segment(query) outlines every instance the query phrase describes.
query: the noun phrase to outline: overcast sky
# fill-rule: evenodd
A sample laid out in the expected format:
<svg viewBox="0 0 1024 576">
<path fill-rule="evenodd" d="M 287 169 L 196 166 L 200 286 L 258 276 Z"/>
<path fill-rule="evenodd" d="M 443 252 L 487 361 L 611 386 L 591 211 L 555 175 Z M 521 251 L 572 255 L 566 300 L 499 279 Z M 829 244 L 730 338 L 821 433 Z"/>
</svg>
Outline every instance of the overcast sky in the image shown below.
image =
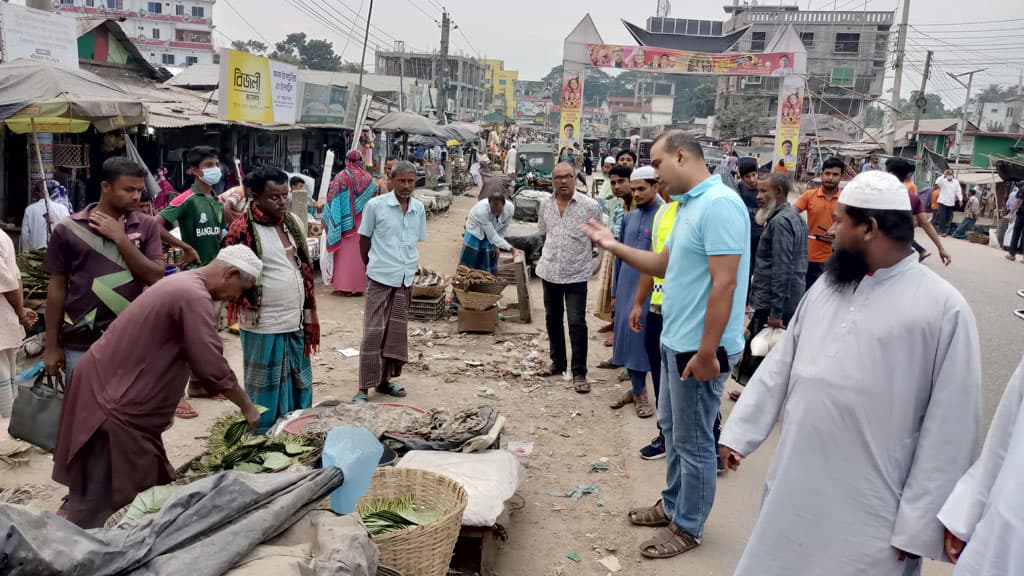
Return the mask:
<svg viewBox="0 0 1024 576">
<path fill-rule="evenodd" d="M 370 43 L 389 43 L 395 38 L 406 41 L 408 49 L 435 50 L 439 45 L 440 5 L 446 5 L 459 29 L 452 33 L 453 51 L 505 60 L 506 68 L 519 70 L 521 79 L 538 79 L 561 61 L 561 49 L 564 38 L 588 11 L 606 43 L 634 43 L 621 23 L 622 18 L 642 26 L 656 10 L 657 0 L 577 0 L 560 2 L 548 0 L 375 0 Z M 932 74 L 932 85 L 950 105 L 961 103 L 964 91 L 943 72 L 955 73 L 988 66 L 991 70 L 976 77 L 976 84 L 1016 84 L 1024 61 L 1024 2 L 1017 0 L 911 0 L 910 24 L 921 28 L 909 33 L 908 64 L 902 90 L 905 95 L 919 86 L 925 49 L 934 49 L 939 74 Z M 252 28 L 274 42 L 295 29 L 331 40 L 347 60 L 359 61 L 363 27 L 357 27 L 349 40 L 344 36 L 354 28 L 349 20 L 357 10 L 364 17 L 370 0 L 217 0 L 214 17 L 220 33 L 217 40 L 250 38 L 256 36 Z M 842 9 L 895 10 L 902 7 L 898 0 L 799 0 L 800 9 Z M 675 0 L 671 16 L 704 19 L 725 19 L 724 2 L 704 2 L 696 0 Z M 312 8 L 343 31 L 333 30 L 301 11 L 296 3 Z M 249 25 L 232 11 L 232 7 L 240 11 Z M 371 45 L 366 62 L 373 62 Z"/>
<path fill-rule="evenodd" d="M 370 48 L 367 54 L 368 67 L 372 67 L 374 44 L 391 45 L 395 39 L 404 40 L 409 50 L 435 50 L 439 47 L 441 5 L 446 5 L 459 29 L 452 32 L 452 51 L 505 60 L 506 68 L 519 70 L 521 79 L 538 79 L 560 62 L 563 39 L 588 11 L 606 43 L 634 43 L 620 22 L 625 19 L 642 26 L 656 10 L 656 0 L 374 0 Z M 925 49 L 934 48 L 938 74 L 932 74 L 931 91 L 938 91 L 949 104 L 960 105 L 964 91 L 945 75 L 985 67 L 990 70 L 976 77 L 976 84 L 1016 84 L 1024 62 L 1024 0 L 911 0 L 910 24 L 921 30 L 911 30 L 907 68 L 902 90 L 905 95 L 919 86 Z M 215 42 L 227 44 L 227 40 L 262 39 L 276 42 L 293 31 L 304 31 L 312 38 L 328 38 L 346 60 L 359 62 L 365 20 L 353 27 L 352 18 L 357 11 L 365 17 L 370 0 L 217 0 L 214 10 Z M 799 0 L 799 9 L 897 10 L 901 0 Z M 727 16 L 721 6 L 732 1 L 673 0 L 672 17 L 722 20 Z M 302 12 L 303 6 L 318 17 Z"/>
</svg>

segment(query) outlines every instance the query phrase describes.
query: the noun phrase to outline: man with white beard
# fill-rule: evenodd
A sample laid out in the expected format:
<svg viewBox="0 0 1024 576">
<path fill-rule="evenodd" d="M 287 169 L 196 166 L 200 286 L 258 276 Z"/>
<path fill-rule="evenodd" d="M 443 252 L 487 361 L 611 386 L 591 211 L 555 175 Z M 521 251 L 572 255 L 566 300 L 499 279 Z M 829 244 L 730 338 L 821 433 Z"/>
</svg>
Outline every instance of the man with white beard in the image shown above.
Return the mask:
<svg viewBox="0 0 1024 576">
<path fill-rule="evenodd" d="M 775 328 L 785 328 L 789 323 L 805 291 L 806 285 L 808 226 L 788 201 L 791 183 L 787 175 L 773 173 L 758 182 L 757 201 L 759 207 L 755 215 L 756 224 L 764 228 L 757 246 L 750 291 L 753 314 L 747 328 L 748 337 L 742 359 L 737 370 L 738 381 L 742 384 L 752 375 L 756 365 L 751 355 L 750 340 L 766 327 Z M 740 395 L 739 391 L 730 392 L 730 398 L 736 400 Z"/>
<path fill-rule="evenodd" d="M 825 278 L 811 287 L 800 304 L 784 336 L 761 364 L 726 423 L 720 442 L 722 460 L 734 471 L 768 436 L 781 419 L 781 435 L 765 485 L 760 515 L 735 573 L 739 576 L 903 576 L 920 574 L 921 557 L 939 558 L 943 553 L 943 527 L 936 516 L 957 481 L 977 455 L 981 401 L 979 344 L 974 316 L 961 294 L 929 268 L 919 265 L 911 244 L 915 233 L 907 190 L 896 178 L 879 170 L 860 174 L 841 192 L 835 212 L 834 253 L 826 265 Z"/>
<path fill-rule="evenodd" d="M 956 564 L 953 576 L 1001 576 L 1020 573 L 1024 563 L 1024 521 L 1021 516 L 1024 504 L 1024 437 L 1024 359 L 1022 359 L 1006 388 L 990 428 L 980 457 L 959 482 L 937 517 L 946 528 L 946 553 Z"/>
</svg>

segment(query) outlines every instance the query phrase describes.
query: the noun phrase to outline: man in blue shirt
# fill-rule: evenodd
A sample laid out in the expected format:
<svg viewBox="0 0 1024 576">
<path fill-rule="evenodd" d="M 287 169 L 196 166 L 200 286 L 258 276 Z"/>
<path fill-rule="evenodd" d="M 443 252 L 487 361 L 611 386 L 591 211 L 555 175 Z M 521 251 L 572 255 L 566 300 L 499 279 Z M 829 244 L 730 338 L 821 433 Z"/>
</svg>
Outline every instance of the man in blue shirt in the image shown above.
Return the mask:
<svg viewBox="0 0 1024 576">
<path fill-rule="evenodd" d="M 407 391 L 390 380 L 400 376 L 403 365 L 408 361 L 408 311 L 411 298 L 411 287 L 418 265 L 417 243 L 426 241 L 426 216 L 423 204 L 412 196 L 416 179 L 416 167 L 405 160 L 394 164 L 391 174 L 392 192 L 373 198 L 367 202 L 359 229 L 361 257 L 366 267 L 367 281 L 363 336 L 360 352 L 359 391 L 352 400 L 366 403 L 368 390 L 372 387 L 379 393 L 403 398 Z"/>
<path fill-rule="evenodd" d="M 717 450 L 714 430 L 724 384 L 744 347 L 743 324 L 748 285 L 750 217 L 740 197 L 707 169 L 699 142 L 680 130 L 671 130 L 660 135 L 651 150 L 651 162 L 672 200 L 680 203 L 676 223 L 661 253 L 631 248 L 615 240 L 611 232 L 593 220 L 583 227 L 592 240 L 641 272 L 664 278 L 662 350 L 662 383 L 657 415 L 666 440 L 667 484 L 660 501 L 652 506 L 631 511 L 628 516 L 634 525 L 663 527 L 655 537 L 641 544 L 641 555 L 650 558 L 669 558 L 697 548 L 715 496 Z"/>
</svg>

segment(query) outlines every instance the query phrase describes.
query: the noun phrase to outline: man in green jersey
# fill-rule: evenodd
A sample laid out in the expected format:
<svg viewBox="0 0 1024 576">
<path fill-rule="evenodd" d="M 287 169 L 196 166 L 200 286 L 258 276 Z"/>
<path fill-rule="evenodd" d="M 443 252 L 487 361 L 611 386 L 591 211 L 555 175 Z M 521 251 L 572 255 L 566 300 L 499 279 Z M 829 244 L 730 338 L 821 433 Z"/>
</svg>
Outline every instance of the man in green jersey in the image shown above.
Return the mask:
<svg viewBox="0 0 1024 576">
<path fill-rule="evenodd" d="M 201 261 L 198 265 L 207 265 L 218 255 L 224 230 L 224 207 L 213 193 L 213 188 L 221 181 L 222 175 L 217 149 L 205 146 L 191 148 L 187 155 L 187 173 L 193 176 L 195 180 L 191 189 L 179 194 L 157 217 L 159 222 L 165 226 L 179 224 L 182 240 L 194 248 L 199 255 Z"/>
</svg>

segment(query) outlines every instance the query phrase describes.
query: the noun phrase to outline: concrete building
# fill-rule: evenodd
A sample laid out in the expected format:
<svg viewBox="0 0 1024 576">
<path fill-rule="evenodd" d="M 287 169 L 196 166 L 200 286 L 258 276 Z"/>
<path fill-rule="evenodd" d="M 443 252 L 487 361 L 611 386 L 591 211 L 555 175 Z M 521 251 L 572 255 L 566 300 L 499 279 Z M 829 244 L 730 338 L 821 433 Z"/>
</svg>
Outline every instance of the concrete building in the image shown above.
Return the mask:
<svg viewBox="0 0 1024 576">
<path fill-rule="evenodd" d="M 518 79 L 518 71 L 504 69 L 504 60 L 490 59 L 484 59 L 480 61 L 485 67 L 484 87 L 491 92 L 494 111 L 502 113 L 509 117 L 515 116 L 515 101 L 514 86 Z"/>
<path fill-rule="evenodd" d="M 486 68 L 479 60 L 462 55 L 448 55 L 448 77 L 445 86 L 447 101 L 446 109 L 451 119 L 468 121 L 479 120 L 485 114 L 493 101 L 490 89 L 485 89 Z M 417 53 L 377 50 L 375 58 L 375 73 L 390 76 L 402 76 L 436 83 L 441 71 L 441 62 L 437 53 Z"/>
<path fill-rule="evenodd" d="M 1024 112 L 1024 96 L 1015 96 L 1006 102 L 992 103 L 979 102 L 974 104 L 977 111 L 975 117 L 977 125 L 983 130 L 993 132 L 1010 132 L 1015 133 L 1024 132 L 1024 125 L 1022 125 L 1022 112 Z"/>
<path fill-rule="evenodd" d="M 613 136 L 623 137 L 636 134 L 643 138 L 652 138 L 662 131 L 664 127 L 672 125 L 672 121 L 674 105 L 674 97 L 670 95 L 655 95 L 645 97 L 641 99 L 632 97 L 608 97 L 607 103 L 610 120 L 610 131 Z"/>
<path fill-rule="evenodd" d="M 165 1 L 129 0 L 55 0 L 52 5 L 59 11 L 80 16 L 103 16 L 113 19 L 125 18 L 120 24 L 126 35 L 148 61 L 156 65 L 170 67 L 183 67 L 195 64 L 214 64 L 214 54 L 212 11 L 216 0 L 175 0 Z"/>
<path fill-rule="evenodd" d="M 882 95 L 889 45 L 895 37 L 895 31 L 890 32 L 894 22 L 894 13 L 887 11 L 801 11 L 797 6 L 757 5 L 735 1 L 724 9 L 731 17 L 724 22 L 723 33 L 749 27 L 732 50 L 742 52 L 763 52 L 779 32 L 788 24 L 792 24 L 802 39 L 807 51 L 807 89 L 812 98 L 805 99 L 805 112 L 809 102 L 813 102 L 813 112 L 850 117 L 861 117 L 870 102 Z M 777 114 L 777 102 L 780 78 L 752 76 L 748 77 L 723 77 L 718 80 L 717 109 L 722 109 L 737 101 L 756 101 L 766 116 L 773 117 Z"/>
</svg>

